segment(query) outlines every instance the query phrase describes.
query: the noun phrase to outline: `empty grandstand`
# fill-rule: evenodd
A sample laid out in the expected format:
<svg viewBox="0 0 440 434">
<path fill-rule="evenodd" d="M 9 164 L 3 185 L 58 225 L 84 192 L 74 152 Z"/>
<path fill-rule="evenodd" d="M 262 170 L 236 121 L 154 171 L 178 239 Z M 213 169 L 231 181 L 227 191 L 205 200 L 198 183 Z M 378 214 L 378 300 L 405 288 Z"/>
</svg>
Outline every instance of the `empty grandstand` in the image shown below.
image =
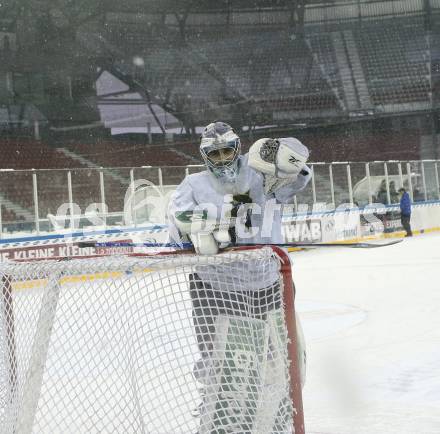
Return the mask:
<svg viewBox="0 0 440 434">
<path fill-rule="evenodd" d="M 439 158 L 440 66 L 440 5 L 437 0 L 413 1 L 348 0 L 330 1 L 256 1 L 150 2 L 101 0 L 79 6 L 68 2 L 3 3 L 0 11 L 0 129 L 2 222 L 33 222 L 54 212 L 60 204 L 74 200 L 82 206 L 105 199 L 110 212 L 120 212 L 124 192 L 132 179 L 131 169 L 147 165 L 161 168 L 161 174 L 150 172 L 153 182 L 175 185 L 201 161 L 198 149 L 198 136 L 202 127 L 215 118 L 230 122 L 240 134 L 245 150 L 257 137 L 295 135 L 311 148 L 313 162 L 347 161 L 359 163 L 377 160 L 414 160 Z"/>
</svg>

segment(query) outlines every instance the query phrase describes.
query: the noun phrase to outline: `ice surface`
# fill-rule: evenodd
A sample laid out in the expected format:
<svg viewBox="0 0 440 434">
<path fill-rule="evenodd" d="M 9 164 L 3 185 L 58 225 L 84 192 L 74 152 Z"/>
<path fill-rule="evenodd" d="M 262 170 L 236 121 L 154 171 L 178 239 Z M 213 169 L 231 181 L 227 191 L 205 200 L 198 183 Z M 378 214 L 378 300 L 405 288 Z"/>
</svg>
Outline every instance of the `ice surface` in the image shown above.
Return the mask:
<svg viewBox="0 0 440 434">
<path fill-rule="evenodd" d="M 311 434 L 440 434 L 440 235 L 434 234 L 406 239 L 400 244 L 379 249 L 322 249 L 292 254 L 294 279 L 297 291 L 297 307 L 302 319 L 308 350 L 307 379 L 304 394 L 306 433 Z"/>
<path fill-rule="evenodd" d="M 328 248 L 292 253 L 293 274 L 297 292 L 297 307 L 302 319 L 308 350 L 307 379 L 303 395 L 307 434 L 440 434 L 440 235 L 425 235 L 405 240 L 402 244 L 376 249 L 354 249 Z M 186 347 L 184 332 L 177 336 L 167 330 L 173 323 L 171 317 L 154 315 L 161 310 L 147 304 L 144 309 L 131 314 L 140 330 L 154 320 L 167 331 L 160 335 L 161 345 L 154 347 L 162 353 L 156 358 L 151 347 L 145 346 L 143 354 L 160 362 L 162 355 L 176 353 L 176 344 L 179 349 L 180 361 L 173 369 L 176 379 L 170 382 L 172 389 L 157 386 L 172 372 L 162 372 L 163 366 L 157 363 L 146 372 L 138 365 L 135 370 L 140 388 L 149 392 L 141 394 L 139 405 L 150 412 L 157 408 L 166 408 L 170 417 L 154 426 L 147 426 L 147 432 L 172 434 L 181 431 L 175 427 L 182 426 L 196 430 L 198 421 L 191 416 L 191 411 L 199 400 L 197 390 L 177 381 L 177 371 L 186 372 L 186 380 L 190 377 L 197 349 Z M 127 363 L 119 351 L 118 327 L 112 326 L 103 314 L 98 318 L 103 327 L 95 335 L 84 340 L 82 335 L 69 336 L 73 355 L 60 348 L 55 354 L 46 372 L 47 388 L 58 386 L 64 381 L 76 386 L 72 392 L 83 404 L 82 416 L 90 425 L 88 432 L 105 432 L 109 427 L 99 426 L 99 413 L 96 402 L 91 405 L 84 394 L 89 381 L 107 373 L 92 371 L 88 359 L 78 360 L 75 356 L 75 349 L 87 346 L 92 358 L 111 342 L 114 355 L 124 369 L 117 377 L 108 375 L 103 386 L 108 385 L 106 417 L 116 410 L 110 401 L 117 401 L 131 388 L 126 376 Z M 103 300 L 94 284 L 83 286 L 83 297 L 88 300 L 79 315 L 93 319 L 94 312 L 111 312 L 113 305 L 101 306 Z M 65 414 L 68 407 L 63 399 L 42 432 L 54 432 L 54 427 L 68 423 L 73 425 L 73 414 Z M 134 410 L 126 407 L 127 414 L 114 414 L 114 432 L 130 432 L 136 424 Z M 187 290 L 178 304 L 174 298 L 178 296 L 170 286 L 170 295 L 156 302 L 168 305 L 180 306 L 189 302 Z M 59 315 L 66 320 L 55 328 L 64 335 L 77 329 L 67 315 Z M 36 316 L 32 309 L 25 312 L 29 322 Z M 122 286 L 118 291 L 137 305 Z M 192 334 L 191 320 L 187 318 L 186 332 Z M 169 312 L 181 321 L 181 312 Z M 27 335 L 17 328 L 17 338 Z M 70 303 L 63 303 L 67 310 L 71 309 Z M 30 292 L 19 297 L 33 297 Z M 123 296 L 114 294 L 115 300 Z M 109 363 L 115 365 L 113 358 Z"/>
</svg>

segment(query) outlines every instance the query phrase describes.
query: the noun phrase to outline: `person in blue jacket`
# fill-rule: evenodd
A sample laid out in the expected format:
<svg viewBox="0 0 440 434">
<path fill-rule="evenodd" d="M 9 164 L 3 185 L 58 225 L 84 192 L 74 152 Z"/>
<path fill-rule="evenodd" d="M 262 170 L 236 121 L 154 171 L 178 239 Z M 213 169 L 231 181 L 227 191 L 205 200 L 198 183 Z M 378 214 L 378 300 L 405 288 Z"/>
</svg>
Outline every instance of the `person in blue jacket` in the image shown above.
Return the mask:
<svg viewBox="0 0 440 434">
<path fill-rule="evenodd" d="M 413 235 L 411 229 L 410 223 L 411 215 L 411 200 L 409 195 L 404 188 L 399 188 L 400 199 L 401 221 L 402 225 L 406 232 L 406 236 L 409 237 Z"/>
</svg>

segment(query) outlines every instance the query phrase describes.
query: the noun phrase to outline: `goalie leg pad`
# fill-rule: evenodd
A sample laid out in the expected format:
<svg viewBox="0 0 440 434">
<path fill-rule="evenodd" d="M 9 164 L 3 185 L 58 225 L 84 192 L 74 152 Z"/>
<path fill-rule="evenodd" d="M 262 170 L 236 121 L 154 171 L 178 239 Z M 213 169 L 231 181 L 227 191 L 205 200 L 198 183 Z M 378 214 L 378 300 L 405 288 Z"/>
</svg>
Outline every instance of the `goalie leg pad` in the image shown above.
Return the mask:
<svg viewBox="0 0 440 434">
<path fill-rule="evenodd" d="M 256 424 L 261 401 L 264 393 L 264 374 L 266 370 L 267 359 L 269 326 L 265 321 L 251 318 L 241 318 L 219 315 L 216 320 L 216 329 L 211 356 L 211 368 L 206 387 L 199 434 L 205 434 L 216 432 L 225 432 L 238 433 L 255 432 Z"/>
<path fill-rule="evenodd" d="M 209 371 L 205 377 L 204 397 L 201 414 L 200 434 L 206 434 L 215 432 L 248 433 L 270 434 L 275 432 L 279 434 L 289 432 L 293 411 L 289 396 L 287 353 L 287 333 L 283 324 L 283 312 L 280 310 L 269 312 L 266 319 L 228 317 L 220 314 L 215 321 L 215 336 L 212 350 L 205 368 Z"/>
<path fill-rule="evenodd" d="M 222 291 L 212 287 L 202 280 L 197 273 L 189 274 L 189 281 L 190 293 L 193 308 L 192 313 L 193 320 L 200 352 L 208 352 L 212 350 L 212 344 L 215 332 L 215 327 L 214 325 L 215 317 L 222 314 L 235 317 L 248 316 L 256 318 L 260 318 L 268 311 L 279 309 L 281 305 L 281 297 L 279 285 L 258 290 L 252 291 Z"/>
<path fill-rule="evenodd" d="M 289 396 L 289 390 L 287 356 L 287 332 L 284 326 L 284 314 L 281 308 L 279 287 L 262 289 L 258 291 L 238 292 L 223 292 L 207 286 L 195 272 L 190 277 L 190 290 L 193 306 L 193 318 L 201 359 L 194 366 L 194 376 L 203 386 L 203 402 L 200 409 L 200 422 L 199 434 L 218 432 L 255 432 L 265 434 L 289 432 L 288 426 L 292 418 L 293 411 Z"/>
</svg>

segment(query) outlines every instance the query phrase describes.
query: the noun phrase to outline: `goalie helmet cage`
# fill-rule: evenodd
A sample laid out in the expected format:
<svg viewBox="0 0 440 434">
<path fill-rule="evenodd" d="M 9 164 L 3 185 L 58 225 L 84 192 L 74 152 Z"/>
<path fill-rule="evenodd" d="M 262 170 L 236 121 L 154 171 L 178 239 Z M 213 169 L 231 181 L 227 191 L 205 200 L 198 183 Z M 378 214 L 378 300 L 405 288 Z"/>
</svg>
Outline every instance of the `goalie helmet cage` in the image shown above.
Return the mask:
<svg viewBox="0 0 440 434">
<path fill-rule="evenodd" d="M 262 434 L 304 433 L 304 426 L 294 305 L 294 287 L 288 254 L 279 247 L 250 248 L 246 247 L 213 256 L 199 256 L 192 254 L 133 254 L 1 263 L 0 271 L 2 285 L 0 309 L 0 430 L 1 434 L 56 433 L 104 433 L 108 432 L 166 434 L 182 433 L 213 434 L 221 433 Z"/>
</svg>

